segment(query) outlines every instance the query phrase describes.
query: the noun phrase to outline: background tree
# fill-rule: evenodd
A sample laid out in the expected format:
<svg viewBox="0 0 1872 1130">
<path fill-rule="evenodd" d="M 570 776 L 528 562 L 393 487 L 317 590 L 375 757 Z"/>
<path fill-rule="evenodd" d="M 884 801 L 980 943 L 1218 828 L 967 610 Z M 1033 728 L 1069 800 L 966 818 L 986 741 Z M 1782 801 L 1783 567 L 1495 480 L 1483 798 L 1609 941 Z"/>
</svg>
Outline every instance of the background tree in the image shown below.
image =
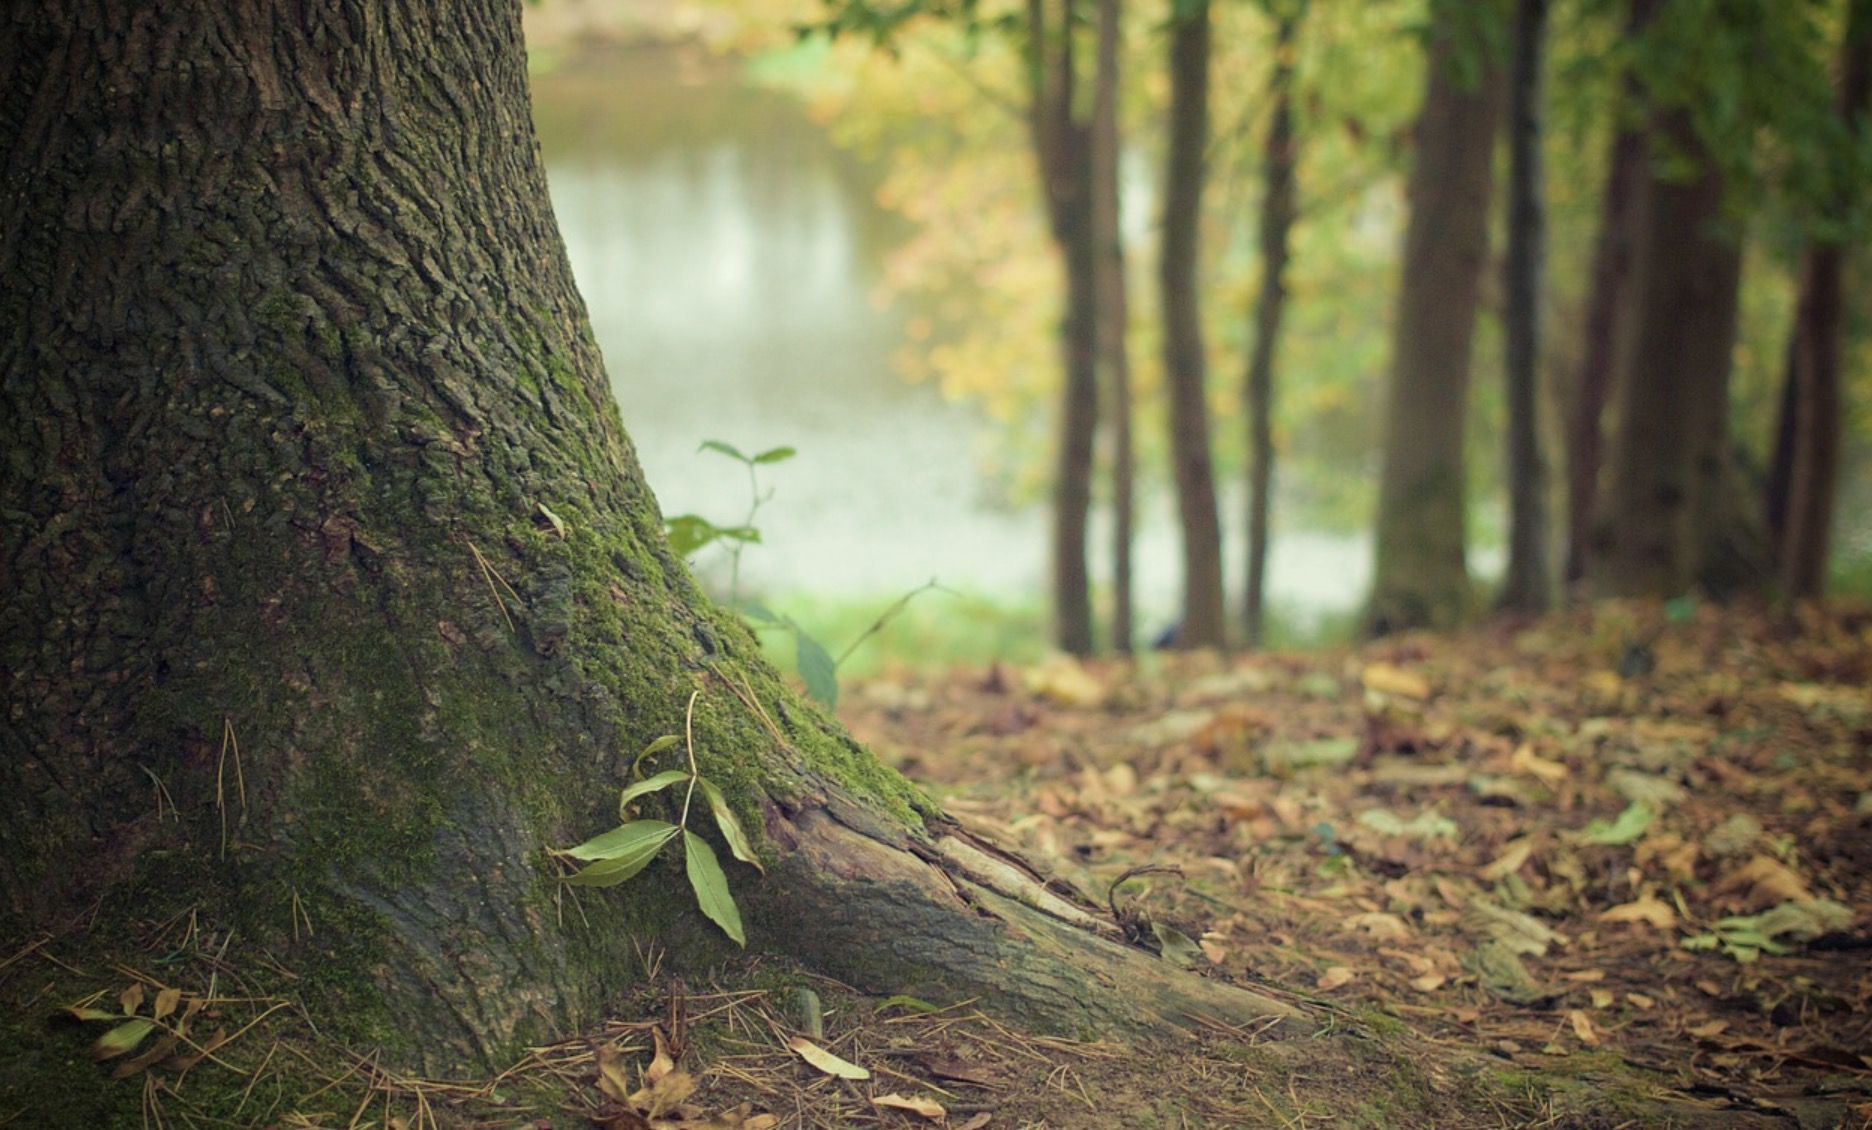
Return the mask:
<svg viewBox="0 0 1872 1130">
<path fill-rule="evenodd" d="M 1128 344 L 1129 307 L 1121 216 L 1120 137 L 1118 118 L 1122 5 L 1119 0 L 1099 0 L 1094 92 L 1091 128 L 1091 220 L 1098 252 L 1096 286 L 1099 363 L 1104 377 L 1099 383 L 1106 396 L 1111 469 L 1112 541 L 1112 649 L 1123 655 L 1134 650 L 1134 628 L 1132 558 L 1136 476 L 1135 471 L 1132 380 Z"/>
<path fill-rule="evenodd" d="M 1281 1005 L 1201 980 L 1081 927 L 1092 921 L 973 846 L 924 798 L 778 681 L 743 625 L 705 600 L 669 547 L 614 404 L 552 219 L 532 133 L 518 7 L 501 0 L 419 0 L 386 8 L 86 0 L 10 9 L 0 28 L 0 139 L 12 192 L 0 222 L 0 672 L 0 931 L 87 931 L 97 961 L 181 910 L 257 981 L 290 966 L 290 992 L 332 1033 L 368 1038 L 386 1062 L 436 1072 L 501 1065 L 520 1048 L 576 1030 L 620 998 L 633 946 L 658 938 L 675 961 L 706 964 L 727 948 L 668 861 L 569 912 L 545 849 L 604 829 L 639 752 L 665 734 L 686 739 L 657 756 L 696 763 L 741 817 L 767 869 L 730 872 L 753 940 L 855 983 L 937 998 L 980 996 L 1027 1020 L 1090 1030 L 1194 1013 L 1286 1014 Z"/>
<path fill-rule="evenodd" d="M 1645 163 L 1645 138 L 1640 126 L 1642 94 L 1628 68 L 1620 74 L 1620 93 L 1611 110 L 1615 119 L 1590 269 L 1580 359 L 1568 392 L 1566 433 L 1567 543 L 1564 577 L 1570 585 L 1584 578 L 1602 461 L 1604 409 L 1611 389 L 1621 314 L 1628 308 L 1633 210 Z M 1636 36 L 1648 20 L 1658 0 L 1631 0 L 1625 30 L 1627 40 Z"/>
<path fill-rule="evenodd" d="M 1223 647 L 1226 641 L 1226 610 L 1223 592 L 1220 527 L 1212 459 L 1200 293 L 1197 284 L 1207 144 L 1209 140 L 1209 83 L 1212 20 L 1208 0 L 1172 0 L 1169 65 L 1171 93 L 1159 260 L 1162 301 L 1165 384 L 1169 405 L 1170 450 L 1178 502 L 1183 555 L 1183 615 L 1176 634 L 1179 647 Z"/>
<path fill-rule="evenodd" d="M 1842 371 L 1846 291 L 1846 242 L 1851 233 L 1865 231 L 1863 218 L 1868 170 L 1863 141 L 1872 89 L 1872 0 L 1852 0 L 1842 36 L 1838 72 L 1838 134 L 1827 148 L 1820 221 L 1825 227 L 1810 237 L 1801 259 L 1795 322 L 1790 337 L 1782 421 L 1777 428 L 1776 469 L 1787 466 L 1767 507 L 1771 535 L 1775 537 L 1781 592 L 1795 600 L 1824 594 L 1845 416 Z"/>
<path fill-rule="evenodd" d="M 1367 623 L 1376 632 L 1451 625 L 1465 615 L 1470 597 L 1465 555 L 1466 489 L 1463 445 L 1471 351 L 1481 278 L 1487 254 L 1493 144 L 1501 99 L 1500 6 L 1445 3 L 1433 4 L 1424 96 L 1406 192 L 1409 213 L 1393 333 L 1393 350 L 1382 446 L 1374 586 Z"/>
<path fill-rule="evenodd" d="M 1539 373 L 1546 219 L 1542 160 L 1544 75 L 1548 0 L 1516 0 L 1509 88 L 1508 142 L 1510 153 L 1507 252 L 1504 266 L 1506 305 L 1504 322 L 1509 508 L 1508 564 L 1498 602 L 1505 609 L 1543 611 L 1552 604 L 1553 584 L 1550 567 L 1547 466 L 1539 418 Z"/>
<path fill-rule="evenodd" d="M 1269 119 L 1262 156 L 1264 183 L 1259 225 L 1262 277 L 1252 317 L 1252 346 L 1244 378 L 1244 401 L 1248 423 L 1248 540 L 1244 592 L 1244 623 L 1246 644 L 1254 648 L 1262 643 L 1266 568 L 1274 456 L 1272 435 L 1275 361 L 1287 293 L 1285 275 L 1290 252 L 1290 235 L 1297 211 L 1295 181 L 1296 154 L 1293 115 L 1293 89 L 1295 78 L 1295 36 L 1307 6 L 1306 0 L 1272 5 L 1276 26 L 1274 63 L 1268 85 Z"/>
</svg>

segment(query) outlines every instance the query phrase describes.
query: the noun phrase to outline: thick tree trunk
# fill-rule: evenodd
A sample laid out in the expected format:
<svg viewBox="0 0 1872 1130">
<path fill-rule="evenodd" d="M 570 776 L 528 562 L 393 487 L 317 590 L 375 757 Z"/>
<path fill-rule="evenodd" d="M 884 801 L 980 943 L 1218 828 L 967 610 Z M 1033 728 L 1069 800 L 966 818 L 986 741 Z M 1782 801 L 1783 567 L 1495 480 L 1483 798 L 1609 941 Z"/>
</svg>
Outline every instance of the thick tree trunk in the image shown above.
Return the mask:
<svg viewBox="0 0 1872 1130">
<path fill-rule="evenodd" d="M 1570 586 L 1584 579 L 1599 485 L 1603 446 L 1603 414 L 1610 392 L 1622 317 L 1628 305 L 1634 202 L 1644 173 L 1645 139 L 1641 130 L 1617 128 L 1614 134 L 1591 267 L 1582 357 L 1571 388 L 1567 412 L 1567 553 L 1563 576 Z M 1650 20 L 1657 0 L 1632 0 L 1627 26 L 1627 38 L 1636 34 Z M 1623 83 L 1622 100 L 1631 105 L 1641 97 L 1641 91 L 1629 74 Z"/>
<path fill-rule="evenodd" d="M 1443 24 L 1436 29 L 1427 66 L 1427 94 L 1417 125 L 1415 153 L 1406 192 L 1409 211 L 1396 316 L 1381 469 L 1374 589 L 1368 614 L 1368 628 L 1379 633 L 1424 626 L 1447 627 L 1466 615 L 1470 598 L 1465 551 L 1466 492 L 1463 442 L 1473 333 L 1487 248 L 1493 145 L 1502 89 L 1502 70 L 1481 42 L 1459 48 L 1451 25 L 1456 19 L 1446 7 Z M 1455 64 L 1458 50 L 1483 53 L 1480 79 L 1464 87 Z"/>
<path fill-rule="evenodd" d="M 1274 458 L 1272 432 L 1275 362 L 1286 297 L 1285 274 L 1290 252 L 1289 238 L 1296 215 L 1295 174 L 1296 157 L 1293 124 L 1294 42 L 1302 6 L 1279 16 L 1276 31 L 1276 57 L 1269 85 L 1270 119 L 1263 153 L 1264 191 L 1259 227 L 1262 268 L 1261 284 L 1253 315 L 1253 344 L 1244 379 L 1244 396 L 1249 426 L 1248 541 L 1244 599 L 1245 642 L 1252 648 L 1262 644 L 1265 582 Z"/>
<path fill-rule="evenodd" d="M 1497 604 L 1504 609 L 1539 612 L 1551 606 L 1553 597 L 1548 510 L 1548 472 L 1539 423 L 1539 365 L 1546 220 L 1541 152 L 1543 140 L 1542 109 L 1547 0 L 1518 0 L 1516 9 L 1509 114 L 1510 181 L 1506 275 L 1505 362 L 1509 496 L 1509 552 L 1507 570 Z"/>
<path fill-rule="evenodd" d="M 93 928 L 100 965 L 110 941 L 186 910 L 254 980 L 291 967 L 290 991 L 331 1031 L 372 1041 L 385 1062 L 435 1071 L 502 1064 L 521 1047 L 578 1030 L 619 998 L 633 946 L 661 938 L 674 959 L 707 962 L 726 949 L 668 861 L 569 910 L 545 849 L 604 830 L 636 753 L 659 735 L 692 733 L 695 760 L 725 791 L 758 842 L 768 874 L 729 864 L 754 945 L 805 957 L 863 987 L 986 1002 L 1051 1027 L 1123 1029 L 1199 1013 L 1289 1015 L 1272 1001 L 1174 974 L 945 825 L 927 800 L 780 684 L 742 624 L 705 601 L 668 547 L 606 383 L 551 215 L 533 140 L 517 5 L 487 0 L 312 8 L 281 2 L 75 0 L 9 8 L 0 19 L 0 145 L 9 200 L 0 224 L 0 935 Z"/>
<path fill-rule="evenodd" d="M 1090 654 L 1094 647 L 1087 545 L 1098 414 L 1098 254 L 1091 212 L 1091 147 L 1088 126 L 1075 116 L 1077 74 L 1074 0 L 1060 0 L 1057 24 L 1049 18 L 1049 0 L 1028 0 L 1029 84 L 1032 142 L 1052 234 L 1061 254 L 1065 285 L 1065 307 L 1061 328 L 1063 378 L 1055 470 L 1052 559 L 1055 644 L 1070 654 Z"/>
<path fill-rule="evenodd" d="M 1120 136 L 1118 123 L 1119 51 L 1122 12 L 1120 0 L 1099 0 L 1093 117 L 1091 122 L 1092 222 L 1098 254 L 1097 278 L 1099 359 L 1104 378 L 1100 383 L 1109 403 L 1107 436 L 1110 444 L 1112 517 L 1112 650 L 1122 655 L 1134 651 L 1133 564 L 1135 477 L 1132 382 L 1128 349 L 1129 304 L 1121 219 L 1120 170 Z"/>
<path fill-rule="evenodd" d="M 1170 56 L 1171 100 L 1160 257 L 1165 375 L 1169 404 L 1171 450 L 1178 501 L 1184 565 L 1184 605 L 1177 641 L 1183 647 L 1223 647 L 1226 642 L 1226 617 L 1222 573 L 1220 525 L 1210 445 L 1204 352 L 1198 287 L 1199 239 L 1209 115 L 1210 14 L 1208 0 L 1196 0 L 1188 5 L 1178 4 L 1172 18 Z"/>
<path fill-rule="evenodd" d="M 1736 513 L 1728 451 L 1727 392 L 1736 324 L 1741 264 L 1738 241 L 1722 230 L 1724 180 L 1708 161 L 1684 111 L 1661 111 L 1653 119 L 1650 144 L 1653 157 L 1665 152 L 1702 158 L 1703 171 L 1688 182 L 1654 169 L 1642 182 L 1636 208 L 1630 323 L 1621 340 L 1614 376 L 1617 420 L 1588 573 L 1595 590 L 1606 595 L 1666 597 L 1683 594 L 1695 583 L 1739 574 L 1732 555 Z"/>
<path fill-rule="evenodd" d="M 1776 436 L 1787 438 L 1786 496 L 1769 513 L 1781 519 L 1775 526 L 1780 588 L 1789 599 L 1811 599 L 1824 594 L 1844 420 L 1842 365 L 1845 301 L 1845 249 L 1838 239 L 1815 239 L 1804 252 L 1795 324 L 1788 352 L 1787 394 L 1783 399 L 1785 419 Z M 1872 98 L 1872 0 L 1853 0 L 1842 44 L 1837 107 L 1850 137 L 1863 139 L 1869 102 Z M 1827 203 L 1833 218 L 1844 218 L 1863 189 L 1848 172 L 1839 176 L 1836 197 Z"/>
</svg>

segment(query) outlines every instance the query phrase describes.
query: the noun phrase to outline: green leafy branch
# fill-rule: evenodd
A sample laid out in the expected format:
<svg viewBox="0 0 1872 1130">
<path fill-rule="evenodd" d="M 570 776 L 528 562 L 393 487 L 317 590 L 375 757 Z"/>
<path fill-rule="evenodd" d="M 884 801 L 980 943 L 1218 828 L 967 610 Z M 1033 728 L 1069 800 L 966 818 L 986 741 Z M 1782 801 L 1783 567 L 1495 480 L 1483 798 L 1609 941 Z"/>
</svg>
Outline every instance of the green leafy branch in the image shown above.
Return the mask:
<svg viewBox="0 0 1872 1130">
<path fill-rule="evenodd" d="M 701 775 L 696 765 L 692 723 L 696 692 L 691 695 L 686 713 L 684 738 L 666 734 L 647 745 L 633 762 L 633 773 L 647 759 L 681 741 L 686 744 L 688 769 L 669 769 L 631 784 L 622 789 L 619 804 L 619 826 L 569 849 L 552 849 L 554 854 L 586 865 L 562 879 L 566 884 L 584 886 L 614 886 L 636 876 L 672 842 L 681 838 L 686 874 L 701 911 L 739 945 L 745 945 L 745 934 L 737 906 L 732 898 L 725 873 L 712 847 L 688 826 L 693 799 L 700 792 L 733 856 L 765 873 L 744 830 L 719 787 Z M 680 785 L 685 786 L 678 820 L 631 819 L 630 806 L 640 798 Z"/>
</svg>

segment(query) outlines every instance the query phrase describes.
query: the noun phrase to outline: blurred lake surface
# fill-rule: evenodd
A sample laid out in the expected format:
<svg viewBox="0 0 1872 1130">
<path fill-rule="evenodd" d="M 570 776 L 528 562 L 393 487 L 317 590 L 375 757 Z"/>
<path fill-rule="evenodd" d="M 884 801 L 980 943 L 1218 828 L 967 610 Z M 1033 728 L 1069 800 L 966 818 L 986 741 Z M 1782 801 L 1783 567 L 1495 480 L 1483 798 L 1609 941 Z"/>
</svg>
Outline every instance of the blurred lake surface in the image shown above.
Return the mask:
<svg viewBox="0 0 1872 1130">
<path fill-rule="evenodd" d="M 738 64 L 692 48 L 662 46 L 584 50 L 534 78 L 535 114 L 557 217 L 631 438 L 666 515 L 694 513 L 726 526 L 744 521 L 751 501 L 745 469 L 697 445 L 719 439 L 750 454 L 783 444 L 799 450 L 792 460 L 760 469 L 763 504 L 754 520 L 764 539 L 741 559 L 741 592 L 772 599 L 796 592 L 864 597 L 897 595 L 929 580 L 996 599 L 1040 601 L 1046 590 L 1047 517 L 1044 508 L 1002 506 L 977 472 L 979 452 L 996 438 L 992 424 L 970 406 L 946 403 L 932 387 L 908 384 L 892 368 L 913 309 L 878 303 L 885 256 L 906 229 L 876 204 L 877 173 L 836 147 L 793 98 L 746 83 Z M 1369 543 L 1356 536 L 1278 532 L 1269 570 L 1269 599 L 1302 621 L 1355 606 L 1369 582 Z M 1136 564 L 1141 631 L 1170 622 L 1178 602 L 1178 552 L 1168 499 L 1145 500 Z M 725 556 L 711 549 L 698 554 L 697 570 L 718 592 L 727 586 Z M 1096 562 L 1107 540 L 1094 530 Z M 1239 527 L 1238 502 L 1224 520 Z"/>
</svg>

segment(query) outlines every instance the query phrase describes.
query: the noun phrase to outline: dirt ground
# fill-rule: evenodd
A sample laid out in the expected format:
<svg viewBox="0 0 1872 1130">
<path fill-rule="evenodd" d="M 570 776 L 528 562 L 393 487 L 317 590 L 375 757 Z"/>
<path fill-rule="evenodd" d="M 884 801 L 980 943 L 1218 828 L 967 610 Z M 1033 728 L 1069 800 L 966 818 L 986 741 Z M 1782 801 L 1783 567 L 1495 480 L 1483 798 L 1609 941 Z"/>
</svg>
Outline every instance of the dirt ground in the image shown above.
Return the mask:
<svg viewBox="0 0 1872 1130">
<path fill-rule="evenodd" d="M 840 716 L 882 757 L 929 786 L 973 833 L 1017 851 L 1112 910 L 1167 959 L 1292 1000 L 1320 1022 L 1317 1034 L 1296 1038 L 1208 1028 L 1151 1048 L 1050 1039 L 1010 1030 L 963 1002 L 879 1001 L 759 960 L 704 986 L 674 981 L 646 954 L 643 993 L 603 1030 L 541 1050 L 498 1079 L 450 1084 L 394 1077 L 356 1049 L 325 1049 L 281 1031 L 219 1052 L 248 1073 L 247 1094 L 234 1112 L 196 1104 L 179 1050 L 127 1049 L 119 1088 L 141 1088 L 137 1120 L 70 1125 L 678 1129 L 885 1127 L 1090 1130 L 1112 1127 L 1868 1127 L 1872 1113 L 1872 613 L 1784 617 L 1682 605 L 1611 605 L 1455 637 L 1397 637 L 1356 649 L 1285 655 L 1155 654 L 1131 661 L 887 674 L 846 688 Z M 10 999 L 32 984 L 71 984 L 33 941 L 0 960 Z M 120 969 L 100 1003 L 108 1016 L 132 990 L 144 1015 L 161 1005 L 163 981 L 148 969 Z M 72 1017 L 48 1054 L 82 1055 L 103 1025 Z M 0 1070 L 0 1126 L 38 1125 L 6 1087 Z M 171 1018 L 203 1007 L 206 1002 L 171 996 Z M 70 1004 L 42 987 L 30 1008 Z"/>
</svg>

